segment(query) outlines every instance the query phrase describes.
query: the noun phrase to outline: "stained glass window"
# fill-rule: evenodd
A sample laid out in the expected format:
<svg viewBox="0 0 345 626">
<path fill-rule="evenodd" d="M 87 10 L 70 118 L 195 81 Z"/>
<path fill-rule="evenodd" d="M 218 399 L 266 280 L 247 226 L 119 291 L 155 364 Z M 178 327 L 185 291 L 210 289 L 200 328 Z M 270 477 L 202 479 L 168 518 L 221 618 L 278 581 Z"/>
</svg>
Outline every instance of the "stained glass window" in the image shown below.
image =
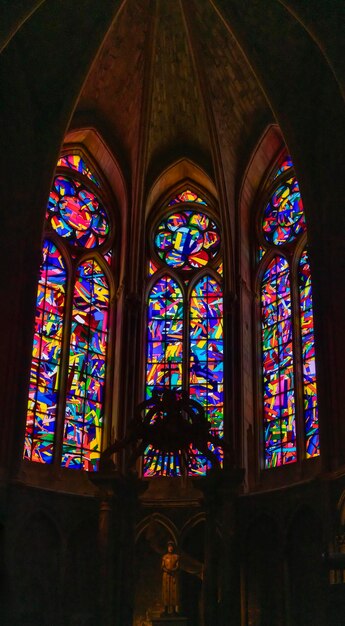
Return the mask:
<svg viewBox="0 0 345 626">
<path fill-rule="evenodd" d="M 259 245 L 257 255 L 257 260 L 260 261 L 263 257 L 266 251 L 265 247 Z"/>
<path fill-rule="evenodd" d="M 77 180 L 64 176 L 56 176 L 54 180 L 52 189 L 49 198 L 46 217 L 53 229 L 61 236 L 68 239 L 71 244 L 78 246 L 88 248 L 94 248 L 102 244 L 106 239 L 109 232 L 109 222 L 104 208 L 94 193 Z"/>
<path fill-rule="evenodd" d="M 217 271 L 222 278 L 223 276 L 223 263 L 221 262 L 217 268 Z"/>
<path fill-rule="evenodd" d="M 190 316 L 189 339 L 190 343 L 189 384 L 189 390 L 191 398 L 202 403 L 205 409 L 208 419 L 211 424 L 211 433 L 223 437 L 223 389 L 224 385 L 223 368 L 223 304 L 222 289 L 219 283 L 213 278 L 207 275 L 200 280 L 192 291 L 189 309 Z M 193 473 L 204 474 L 207 467 L 207 461 L 202 455 L 197 454 L 198 464 Z M 221 448 L 214 450 L 221 461 Z"/>
<path fill-rule="evenodd" d="M 46 240 L 43 249 L 43 258 L 38 288 L 36 322 L 33 346 L 25 448 L 24 458 L 43 463 L 59 462 L 64 467 L 93 471 L 97 469 L 101 450 L 102 428 L 104 421 L 105 376 L 107 359 L 108 325 L 110 295 L 108 281 L 102 268 L 101 259 L 109 263 L 112 257 L 112 250 L 102 254 L 98 248 L 111 237 L 109 219 L 102 201 L 88 186 L 90 180 L 100 186 L 92 171 L 80 156 L 70 154 L 58 160 L 58 167 L 70 168 L 72 174 L 67 176 L 58 170 L 54 180 L 47 207 L 46 220 L 47 228 L 55 230 L 55 238 L 64 240 L 64 259 L 55 243 Z M 78 261 L 86 249 L 90 255 L 88 260 Z M 71 270 L 69 277 L 66 271 L 68 257 Z M 78 179 L 73 177 L 73 170 L 79 173 Z M 69 343 L 63 342 L 63 335 Z M 67 298 L 68 291 L 72 297 Z"/>
<path fill-rule="evenodd" d="M 289 169 L 293 167 L 293 163 L 291 157 L 288 155 L 284 154 L 281 158 L 273 177 L 275 180 L 279 176 L 284 173 Z"/>
<path fill-rule="evenodd" d="M 85 161 L 80 155 L 74 154 L 69 154 L 63 156 L 58 160 L 57 167 L 66 167 L 82 174 L 90 179 L 96 186 L 100 187 L 100 184 L 96 177 Z"/>
<path fill-rule="evenodd" d="M 150 260 L 149 263 L 149 275 L 151 276 L 158 270 L 157 265 Z"/>
<path fill-rule="evenodd" d="M 186 190 L 180 193 L 173 199 L 169 202 L 168 206 L 172 206 L 176 204 L 187 202 L 194 202 L 200 204 L 207 205 L 206 201 L 201 198 L 195 193 L 191 191 L 187 188 Z"/>
<path fill-rule="evenodd" d="M 304 231 L 306 227 L 304 217 L 304 211 L 298 184 L 296 178 L 291 178 L 277 188 L 273 193 L 265 209 L 262 226 L 265 238 L 270 243 L 278 245 L 291 241 Z"/>
<path fill-rule="evenodd" d="M 306 453 L 307 458 L 313 457 L 319 455 L 319 441 L 318 418 L 317 395 L 316 375 L 315 364 L 315 351 L 312 297 L 311 274 L 307 251 L 305 250 L 301 257 L 299 267 L 300 317 L 302 352 L 303 382 L 304 415 L 305 421 Z"/>
<path fill-rule="evenodd" d="M 37 295 L 35 330 L 33 344 L 25 441 L 24 457 L 30 460 L 46 463 L 51 463 L 53 459 L 53 447 L 55 432 L 58 395 L 59 376 L 61 361 L 61 351 L 67 274 L 64 261 L 57 247 L 51 241 L 45 240 L 43 247 L 43 257 L 40 272 Z"/>
<path fill-rule="evenodd" d="M 97 469 L 101 448 L 101 438 L 103 419 L 105 376 L 107 349 L 108 323 L 109 289 L 104 273 L 95 260 L 86 261 L 78 267 L 74 290 L 72 312 L 72 322 L 66 396 L 66 403 L 62 458 L 62 466 L 73 467 L 88 469 Z"/>
<path fill-rule="evenodd" d="M 104 258 L 111 267 L 113 257 L 113 253 L 112 250 L 111 250 L 104 254 Z"/>
<path fill-rule="evenodd" d="M 148 303 L 147 358 L 147 388 L 146 397 L 151 398 L 153 389 L 176 388 L 181 388 L 182 384 L 183 329 L 184 308 L 183 303 L 183 296 L 180 286 L 167 274 L 155 283 L 150 293 Z"/>
<path fill-rule="evenodd" d="M 146 399 L 150 399 L 154 393 L 162 393 L 166 389 L 183 390 L 203 406 L 211 427 L 211 433 L 223 437 L 223 300 L 221 283 L 223 270 L 220 254 L 220 231 L 215 221 L 207 214 L 200 211 L 200 204 L 204 203 L 197 193 L 187 190 L 172 200 L 168 206 L 180 204 L 178 212 L 167 214 L 156 227 L 153 237 L 154 260 L 150 260 L 148 274 L 150 281 L 157 270 L 164 267 L 170 271 L 153 283 L 148 296 L 148 316 L 146 374 Z M 143 463 L 143 476 L 179 476 L 181 471 L 177 456 L 168 452 L 161 454 L 150 446 L 145 452 Z M 197 450 L 193 449 L 188 470 L 190 475 L 204 475 L 211 463 Z M 222 463 L 222 451 L 209 443 L 209 447 Z M 197 280 L 189 295 L 189 284 Z M 201 268 L 206 271 L 200 276 Z M 216 273 L 210 274 L 209 269 Z"/>
<path fill-rule="evenodd" d="M 220 237 L 216 223 L 203 213 L 197 213 L 193 211 L 186 210 L 177 212 L 165 218 L 159 225 L 155 234 L 155 250 L 159 258 L 165 262 L 170 267 L 190 270 L 207 266 L 210 261 L 218 254 L 220 246 Z"/>
<path fill-rule="evenodd" d="M 292 339 L 292 319 L 290 277 L 288 262 L 282 257 L 276 256 L 269 265 L 263 277 L 261 295 L 262 350 L 265 446 L 265 457 L 266 467 L 272 467 L 296 461 L 296 437 L 293 352 Z"/>
<path fill-rule="evenodd" d="M 297 181 L 290 169 L 294 166 L 290 157 L 285 156 L 279 166 L 279 180 L 273 182 L 268 201 L 261 217 L 262 237 L 258 244 L 258 260 L 261 268 L 268 251 L 274 251 L 274 255 L 265 267 L 261 283 L 261 338 L 265 467 L 270 468 L 288 464 L 297 461 L 297 439 L 303 439 L 306 459 L 319 455 L 314 336 L 310 268 L 306 251 L 300 257 L 297 274 L 291 261 L 297 253 L 299 241 L 306 236 L 306 226 L 303 205 Z M 295 399 L 300 396 L 304 397 L 304 432 L 300 433 L 296 431 L 297 414 L 300 410 Z M 302 349 L 302 373 L 298 368 L 296 354 L 299 344 Z M 293 300 L 294 284 L 299 292 L 299 301 Z"/>
</svg>

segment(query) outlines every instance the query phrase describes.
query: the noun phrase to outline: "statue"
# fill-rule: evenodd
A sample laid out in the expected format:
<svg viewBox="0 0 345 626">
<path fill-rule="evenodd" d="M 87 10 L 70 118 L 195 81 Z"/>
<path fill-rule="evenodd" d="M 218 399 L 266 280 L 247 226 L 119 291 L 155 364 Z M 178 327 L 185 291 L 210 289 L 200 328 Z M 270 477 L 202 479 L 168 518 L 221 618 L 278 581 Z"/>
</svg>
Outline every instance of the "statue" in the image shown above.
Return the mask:
<svg viewBox="0 0 345 626">
<path fill-rule="evenodd" d="M 179 599 L 179 555 L 174 552 L 174 542 L 169 541 L 167 545 L 167 553 L 162 556 L 162 569 L 163 573 L 162 582 L 162 602 L 164 607 L 164 611 L 163 615 L 174 613 L 178 613 Z"/>
</svg>

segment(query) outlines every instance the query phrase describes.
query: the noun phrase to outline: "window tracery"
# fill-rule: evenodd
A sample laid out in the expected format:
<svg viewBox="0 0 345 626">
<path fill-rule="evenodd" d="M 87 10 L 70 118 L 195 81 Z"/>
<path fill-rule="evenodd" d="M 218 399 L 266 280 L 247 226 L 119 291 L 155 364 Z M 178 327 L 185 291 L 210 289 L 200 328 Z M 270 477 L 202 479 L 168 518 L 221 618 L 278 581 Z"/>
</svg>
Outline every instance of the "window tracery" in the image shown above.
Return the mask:
<svg viewBox="0 0 345 626">
<path fill-rule="evenodd" d="M 211 432 L 223 437 L 223 312 L 221 246 L 221 235 L 215 220 L 211 217 L 208 203 L 197 193 L 187 189 L 168 201 L 163 216 L 156 226 L 152 236 L 151 254 L 148 270 L 149 289 L 148 299 L 146 355 L 146 399 L 150 399 L 154 393 L 163 393 L 164 389 L 186 390 L 192 398 L 201 403 L 212 426 Z M 157 451 L 149 447 L 144 454 L 143 473 L 146 477 L 158 475 L 171 476 L 181 475 L 178 460 L 171 454 L 160 458 Z M 198 451 L 193 451 L 193 463 L 189 468 L 189 475 L 204 475 L 210 464 Z M 221 449 L 216 449 L 216 453 L 221 461 Z"/>
<path fill-rule="evenodd" d="M 261 277 L 260 288 L 261 359 L 263 410 L 264 454 L 265 469 L 296 462 L 299 458 L 298 452 L 303 449 L 303 458 L 311 458 L 319 455 L 319 448 L 313 319 L 310 269 L 306 246 L 306 225 L 303 205 L 297 179 L 294 175 L 291 157 L 283 153 L 271 178 L 267 201 L 259 216 L 258 231 L 258 272 Z M 304 244 L 304 252 L 299 252 Z"/>
<path fill-rule="evenodd" d="M 110 218 L 102 199 L 102 184 L 83 156 L 71 153 L 60 157 L 50 193 L 46 214 L 45 239 L 37 294 L 36 317 L 25 440 L 24 458 L 41 463 L 57 462 L 66 467 L 92 471 L 97 470 L 101 450 L 102 430 L 104 422 L 104 405 L 109 327 L 110 287 L 107 267 L 112 261 L 112 234 Z"/>
</svg>

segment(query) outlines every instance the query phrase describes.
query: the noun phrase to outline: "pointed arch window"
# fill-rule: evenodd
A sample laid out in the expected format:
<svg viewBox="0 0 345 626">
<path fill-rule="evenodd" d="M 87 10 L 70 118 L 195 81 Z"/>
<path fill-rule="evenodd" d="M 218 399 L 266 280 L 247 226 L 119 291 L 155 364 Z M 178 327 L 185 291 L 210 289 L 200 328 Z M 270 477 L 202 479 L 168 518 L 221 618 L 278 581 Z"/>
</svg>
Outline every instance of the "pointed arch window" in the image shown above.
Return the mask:
<svg viewBox="0 0 345 626">
<path fill-rule="evenodd" d="M 264 453 L 265 469 L 293 463 L 304 458 L 312 458 L 320 455 L 319 441 L 312 300 L 310 267 L 307 253 L 306 224 L 302 199 L 290 156 L 283 154 L 272 175 L 266 202 L 258 217 L 257 231 L 258 253 L 258 273 L 260 277 L 261 371 Z"/>
<path fill-rule="evenodd" d="M 168 201 L 163 216 L 153 229 L 148 274 L 148 302 L 146 356 L 146 398 L 150 399 L 154 393 L 162 393 L 165 389 L 186 390 L 193 399 L 201 403 L 211 424 L 211 432 L 223 437 L 223 305 L 221 251 L 221 237 L 219 228 L 206 201 L 193 191 L 186 188 Z M 163 457 L 150 446 L 144 454 L 143 476 L 177 476 L 181 473 L 177 457 L 168 453 Z M 196 451 L 188 469 L 190 475 L 204 475 L 209 467 L 208 461 Z M 216 453 L 221 461 L 221 449 L 215 449 Z"/>
<path fill-rule="evenodd" d="M 50 193 L 46 214 L 45 233 L 37 295 L 35 324 L 24 452 L 24 458 L 41 463 L 58 463 L 65 467 L 92 471 L 97 470 L 101 450 L 102 432 L 104 421 L 106 377 L 109 337 L 110 293 L 111 287 L 108 265 L 112 262 L 113 236 L 110 215 L 104 204 L 102 184 L 83 155 L 70 153 L 60 157 Z"/>
</svg>

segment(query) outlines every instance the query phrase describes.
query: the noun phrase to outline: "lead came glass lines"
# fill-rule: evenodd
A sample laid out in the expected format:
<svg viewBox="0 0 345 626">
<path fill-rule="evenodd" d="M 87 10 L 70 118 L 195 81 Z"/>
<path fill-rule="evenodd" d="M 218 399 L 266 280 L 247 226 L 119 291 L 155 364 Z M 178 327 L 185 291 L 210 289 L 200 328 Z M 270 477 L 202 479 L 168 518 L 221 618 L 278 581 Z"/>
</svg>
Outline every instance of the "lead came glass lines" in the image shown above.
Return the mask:
<svg viewBox="0 0 345 626">
<path fill-rule="evenodd" d="M 107 350 L 109 290 L 105 275 L 95 260 L 86 261 L 78 268 L 73 297 L 72 319 L 65 419 L 63 441 L 62 465 L 67 467 L 82 468 L 89 470 L 97 470 L 101 448 L 101 441 L 103 418 L 105 374 Z"/>
<path fill-rule="evenodd" d="M 291 157 L 288 155 L 284 155 L 280 160 L 280 162 L 277 169 L 274 174 L 273 179 L 275 179 L 279 176 L 284 173 L 289 169 L 293 167 L 293 163 Z"/>
<path fill-rule="evenodd" d="M 296 253 L 297 245 L 306 230 L 304 210 L 297 180 L 289 170 L 293 167 L 291 157 L 283 155 L 273 180 L 279 177 L 264 210 L 261 224 L 265 245 L 258 245 L 258 263 L 271 250 L 275 250 L 276 254 L 266 268 L 261 285 L 261 318 L 265 461 L 265 468 L 275 467 L 297 461 L 297 435 L 305 440 L 305 457 L 308 459 L 319 455 L 319 439 L 312 300 L 310 267 L 306 250 L 299 260 L 297 273 L 292 274 L 289 261 Z M 295 393 L 298 397 L 303 396 L 303 410 L 304 432 L 299 435 L 296 431 L 296 410 L 301 411 L 300 407 L 295 408 Z M 296 348 L 301 342 L 302 358 L 301 370 L 295 359 Z M 298 294 L 298 300 L 292 304 L 291 283 Z M 286 256 L 281 256 L 278 252 L 282 251 Z"/>
<path fill-rule="evenodd" d="M 198 204 L 201 204 L 206 205 L 206 202 L 195 193 L 188 189 L 186 189 L 186 190 L 177 195 L 174 199 L 169 202 L 168 206 L 172 206 L 176 204 L 187 202 L 194 202 Z"/>
<path fill-rule="evenodd" d="M 43 259 L 41 264 L 37 295 L 35 329 L 33 343 L 25 442 L 24 458 L 41 463 L 51 463 L 53 459 L 53 449 L 56 420 L 61 350 L 65 304 L 65 297 L 67 273 L 63 259 L 57 247 L 51 241 L 46 240 L 43 245 Z"/>
<path fill-rule="evenodd" d="M 264 211 L 263 221 L 262 225 L 264 236 L 269 243 L 277 245 L 292 241 L 301 233 L 306 229 L 303 206 L 298 184 L 296 178 L 291 178 L 277 188 L 272 195 L 271 198 Z"/>
<path fill-rule="evenodd" d="M 147 355 L 147 399 L 152 398 L 152 389 L 176 389 L 181 387 L 182 383 L 183 329 L 183 298 L 180 286 L 167 274 L 157 281 L 153 287 L 149 297 L 148 320 Z"/>
<path fill-rule="evenodd" d="M 315 351 L 312 298 L 311 275 L 307 251 L 305 250 L 301 257 L 299 267 L 300 307 L 300 324 L 301 330 L 302 352 L 303 384 L 303 392 L 305 427 L 306 453 L 307 458 L 318 456 L 320 452 L 319 445 L 318 413 L 317 400 L 317 390 L 315 364 Z"/>
<path fill-rule="evenodd" d="M 100 187 L 100 183 L 86 163 L 86 162 L 81 156 L 74 154 L 70 154 L 62 156 L 58 161 L 57 167 L 66 167 L 70 169 L 80 173 L 89 178 L 96 186 Z"/>
<path fill-rule="evenodd" d="M 282 257 L 276 255 L 269 265 L 262 280 L 261 299 L 263 380 L 264 410 L 265 450 L 265 467 L 269 468 L 296 461 L 296 437 L 293 356 L 290 276 L 288 262 Z"/>
<path fill-rule="evenodd" d="M 146 378 L 146 399 L 151 399 L 154 391 L 161 392 L 165 389 L 182 389 L 183 333 L 183 316 L 184 312 L 182 291 L 177 283 L 169 275 L 165 275 L 156 282 L 151 290 L 148 301 L 147 353 Z M 144 476 L 150 476 L 158 474 L 177 475 L 178 470 L 176 459 L 171 455 L 164 459 L 157 459 L 156 451 L 150 445 L 144 453 Z"/>
<path fill-rule="evenodd" d="M 169 266 L 176 269 L 191 270 L 204 267 L 216 256 L 219 251 L 220 243 L 220 237 L 217 226 L 209 217 L 202 213 L 198 213 L 191 211 L 180 211 L 164 219 L 158 226 L 155 236 L 155 249 L 159 258 Z"/>
<path fill-rule="evenodd" d="M 53 229 L 61 236 L 69 240 L 71 244 L 79 247 L 94 248 L 104 243 L 109 232 L 109 224 L 105 210 L 97 196 L 80 182 L 75 179 L 60 175 L 55 177 L 49 198 L 46 217 Z"/>
<path fill-rule="evenodd" d="M 190 330 L 189 334 L 190 344 L 189 384 L 191 398 L 201 403 L 205 410 L 206 416 L 211 424 L 211 432 L 219 437 L 223 437 L 223 301 L 221 288 L 217 281 L 209 276 L 204 276 L 197 284 L 192 293 L 190 303 Z M 203 475 L 208 467 L 207 461 L 202 455 L 195 453 L 197 461 L 191 473 Z M 222 459 L 221 448 L 215 449 L 209 444 L 211 448 L 217 455 L 221 463 Z"/>
<path fill-rule="evenodd" d="M 148 274 L 150 278 L 162 267 L 168 267 L 172 274 L 166 274 L 155 282 L 148 297 L 148 325 L 146 369 L 146 399 L 150 400 L 154 393 L 162 394 L 165 389 L 188 391 L 191 398 L 202 404 L 210 422 L 212 434 L 223 437 L 223 304 L 221 284 L 223 265 L 219 257 L 221 242 L 218 226 L 208 215 L 200 212 L 200 204 L 207 204 L 198 194 L 187 189 L 171 200 L 168 206 L 181 204 L 175 212 L 166 215 L 159 223 L 153 235 L 153 248 L 157 258 L 148 262 Z M 149 446 L 144 454 L 143 467 L 144 476 L 179 476 L 181 472 L 178 455 L 166 452 L 163 456 Z M 211 465 L 200 452 L 190 449 L 188 474 L 196 476 L 205 474 Z M 207 274 L 198 279 L 188 300 L 187 289 L 197 271 L 208 268 L 213 262 L 218 273 L 219 282 Z M 222 464 L 222 451 L 209 445 Z M 172 275 L 178 276 L 179 282 L 175 280 Z"/>
<path fill-rule="evenodd" d="M 64 467 L 97 471 L 101 450 L 102 430 L 104 419 L 105 379 L 108 338 L 108 322 L 110 298 L 108 280 L 97 259 L 101 256 L 99 249 L 110 237 L 110 222 L 102 202 L 88 186 L 91 182 L 99 188 L 100 183 L 83 158 L 73 153 L 60 157 L 57 166 L 70 169 L 67 176 L 60 170 L 54 178 L 46 214 L 46 225 L 55 231 L 54 237 L 64 240 L 64 254 L 69 260 L 72 270 L 68 286 L 65 263 L 56 245 L 49 241 L 45 242 L 43 250 L 43 261 L 38 289 L 35 333 L 34 337 L 24 457 L 30 460 L 50 464 L 55 458 Z M 62 431 L 62 449 L 55 450 L 56 423 Z M 112 252 L 108 243 L 106 252 L 101 254 L 108 266 L 112 261 Z M 65 312 L 65 296 L 68 287 L 71 294 L 71 303 Z M 90 258 L 80 263 L 78 259 L 85 249 L 89 251 Z M 63 329 L 70 341 L 69 345 L 62 346 Z M 60 377 L 61 359 L 65 362 L 64 374 Z M 71 326 L 64 328 L 66 316 L 71 322 Z M 74 178 L 73 172 L 79 173 Z"/>
</svg>

